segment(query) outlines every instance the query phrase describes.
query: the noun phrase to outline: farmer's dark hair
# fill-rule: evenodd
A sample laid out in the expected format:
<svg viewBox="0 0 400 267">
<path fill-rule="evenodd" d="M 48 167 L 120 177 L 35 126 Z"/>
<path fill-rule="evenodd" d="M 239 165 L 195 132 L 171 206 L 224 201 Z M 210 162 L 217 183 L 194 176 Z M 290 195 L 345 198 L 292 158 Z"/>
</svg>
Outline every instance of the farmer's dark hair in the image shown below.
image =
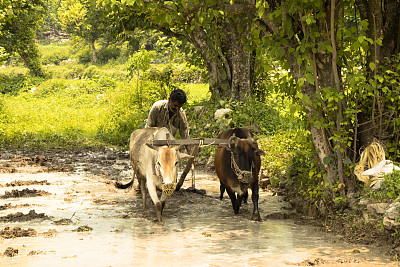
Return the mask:
<svg viewBox="0 0 400 267">
<path fill-rule="evenodd" d="M 179 89 L 176 89 L 172 91 L 169 98 L 170 101 L 173 102 L 177 101 L 178 103 L 182 105 L 186 103 L 187 99 L 186 94 L 183 90 Z"/>
</svg>

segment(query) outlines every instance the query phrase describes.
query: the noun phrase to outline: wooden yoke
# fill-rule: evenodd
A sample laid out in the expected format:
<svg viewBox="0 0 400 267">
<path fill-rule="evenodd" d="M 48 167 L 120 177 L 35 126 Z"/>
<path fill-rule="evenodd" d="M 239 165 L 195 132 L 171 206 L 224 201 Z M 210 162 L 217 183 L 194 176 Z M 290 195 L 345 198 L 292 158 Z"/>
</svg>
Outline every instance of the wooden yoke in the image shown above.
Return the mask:
<svg viewBox="0 0 400 267">
<path fill-rule="evenodd" d="M 224 144 L 228 145 L 232 141 L 229 139 L 225 139 L 203 138 L 188 138 L 190 139 L 170 140 L 172 139 L 164 140 L 151 140 L 146 144 L 153 146 L 162 146 L 166 145 L 171 146 L 182 146 L 193 145 L 194 148 L 191 154 L 193 158 L 188 159 L 187 165 L 183 171 L 178 182 L 175 190 L 178 191 L 181 187 L 185 179 L 193 164 L 194 160 L 198 153 L 200 146 L 207 145 L 220 145 Z"/>
<path fill-rule="evenodd" d="M 179 146 L 182 145 L 195 145 L 199 146 L 206 145 L 212 145 L 229 144 L 229 139 L 224 139 L 204 138 L 190 138 L 190 139 L 170 140 L 152 140 L 147 144 L 154 146 L 175 145 Z"/>
</svg>

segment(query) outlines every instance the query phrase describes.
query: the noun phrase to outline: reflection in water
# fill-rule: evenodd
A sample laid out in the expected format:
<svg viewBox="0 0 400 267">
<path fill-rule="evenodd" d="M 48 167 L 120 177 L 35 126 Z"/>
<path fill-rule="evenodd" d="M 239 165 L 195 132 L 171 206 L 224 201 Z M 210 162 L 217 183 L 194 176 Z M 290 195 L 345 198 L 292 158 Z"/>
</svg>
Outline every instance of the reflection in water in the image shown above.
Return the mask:
<svg viewBox="0 0 400 267">
<path fill-rule="evenodd" d="M 32 209 L 52 217 L 52 220 L 11 223 L 1 223 L 2 227 L 34 228 L 39 233 L 54 229 L 58 232 L 57 237 L 47 238 L 41 236 L 33 238 L 0 239 L 0 254 L 8 247 L 19 249 L 19 254 L 12 258 L 0 256 L 0 266 L 88 266 L 252 266 L 285 266 L 320 257 L 327 259 L 350 258 L 355 256 L 375 262 L 374 266 L 383 265 L 389 262 L 372 251 L 340 242 L 332 243 L 332 236 L 326 235 L 312 227 L 295 225 L 292 220 L 266 220 L 255 222 L 249 220 L 252 210 L 251 200 L 241 208 L 240 214 L 234 215 L 229 199 L 226 195 L 223 201 L 218 200 L 219 186 L 217 180 L 197 173 L 196 187 L 207 190 L 207 196 L 181 191 L 167 200 L 163 216 L 166 221 L 164 225 L 154 223 L 155 217 L 153 206 L 149 200 L 147 209 L 143 211 L 141 197 L 135 195 L 134 189 L 128 192 L 116 189 L 105 180 L 80 174 L 72 175 L 53 173 L 49 174 L 0 174 L 0 181 L 4 183 L 16 180 L 48 180 L 50 185 L 33 187 L 52 193 L 50 196 L 2 200 L 2 203 L 22 204 L 29 203 L 30 207 L 0 211 L 0 217 L 19 211 L 26 213 Z M 262 192 L 260 198 L 260 210 L 263 215 L 278 211 L 285 205 L 278 197 Z M 62 218 L 68 218 L 74 220 L 74 225 L 56 225 L 52 222 Z M 84 225 L 92 227 L 93 231 L 80 233 L 73 230 Z M 11 188 L 0 188 L 0 195 Z M 192 181 L 186 181 L 183 188 L 190 186 Z M 359 254 L 353 255 L 354 249 L 360 250 Z"/>
</svg>

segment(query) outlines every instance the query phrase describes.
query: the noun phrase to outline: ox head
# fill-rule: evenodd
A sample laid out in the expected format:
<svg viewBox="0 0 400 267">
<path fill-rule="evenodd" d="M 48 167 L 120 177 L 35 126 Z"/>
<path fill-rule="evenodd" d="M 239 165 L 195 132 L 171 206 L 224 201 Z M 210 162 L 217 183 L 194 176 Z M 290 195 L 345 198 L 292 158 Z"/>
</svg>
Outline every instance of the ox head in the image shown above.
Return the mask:
<svg viewBox="0 0 400 267">
<path fill-rule="evenodd" d="M 245 138 L 241 139 L 234 135 L 229 138 L 229 145 L 226 147 L 231 154 L 231 167 L 237 176 L 240 182 L 246 183 L 250 182 L 253 176 L 253 172 L 256 168 L 256 158 L 259 156 L 263 156 L 266 154 L 263 150 L 259 149 L 256 139 L 252 137 Z"/>
<path fill-rule="evenodd" d="M 179 159 L 194 157 L 185 153 L 181 153 L 178 146 L 165 146 L 159 147 L 148 145 L 155 159 L 155 172 L 158 177 L 162 178 L 162 190 L 165 196 L 172 196 L 175 190 L 177 181 L 178 167 Z"/>
</svg>

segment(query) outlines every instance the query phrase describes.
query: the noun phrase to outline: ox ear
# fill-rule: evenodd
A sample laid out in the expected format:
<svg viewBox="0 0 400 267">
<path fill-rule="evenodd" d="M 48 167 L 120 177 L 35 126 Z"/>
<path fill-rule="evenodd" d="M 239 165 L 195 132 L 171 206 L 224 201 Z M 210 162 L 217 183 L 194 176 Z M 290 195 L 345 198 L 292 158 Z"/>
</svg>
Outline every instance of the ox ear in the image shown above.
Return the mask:
<svg viewBox="0 0 400 267">
<path fill-rule="evenodd" d="M 262 150 L 257 148 L 254 153 L 258 155 L 259 156 L 265 156 L 266 155 L 265 151 Z"/>
<path fill-rule="evenodd" d="M 184 153 L 177 151 L 178 155 L 179 158 L 182 159 L 190 158 L 194 158 L 194 156 Z"/>
</svg>

